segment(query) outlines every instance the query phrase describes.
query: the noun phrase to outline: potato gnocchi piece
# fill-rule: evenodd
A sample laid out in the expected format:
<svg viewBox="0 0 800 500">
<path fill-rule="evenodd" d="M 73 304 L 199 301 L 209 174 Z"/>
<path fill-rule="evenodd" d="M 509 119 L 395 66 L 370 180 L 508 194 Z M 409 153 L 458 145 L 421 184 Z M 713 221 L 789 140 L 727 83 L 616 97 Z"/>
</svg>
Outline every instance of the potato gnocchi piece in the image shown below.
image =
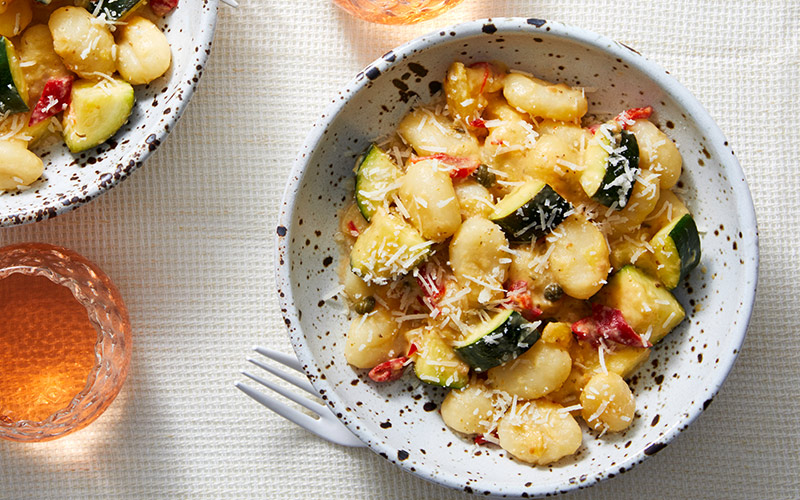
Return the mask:
<svg viewBox="0 0 800 500">
<path fill-rule="evenodd" d="M 343 291 L 351 302 L 355 302 L 365 298 L 374 294 L 377 285 L 367 283 L 361 278 L 354 273 L 346 261 L 342 261 L 339 267 L 339 271 L 340 281 L 345 287 Z"/>
<path fill-rule="evenodd" d="M 467 180 L 454 185 L 455 193 L 458 199 L 461 210 L 462 221 L 472 217 L 478 217 L 487 218 L 492 212 L 494 208 L 493 198 L 489 190 L 477 182 L 472 180 Z"/>
<path fill-rule="evenodd" d="M 114 39 L 105 24 L 96 22 L 95 18 L 84 8 L 68 6 L 58 9 L 51 15 L 48 24 L 53 39 L 54 49 L 69 69 L 83 78 L 96 80 L 105 75 L 112 75 L 116 70 L 115 58 Z"/>
<path fill-rule="evenodd" d="M 619 432 L 629 427 L 632 422 L 635 411 L 635 400 L 627 383 L 617 374 L 611 372 L 606 374 L 602 373 L 594 375 L 588 382 L 581 393 L 582 416 L 589 426 L 596 430 L 606 430 L 612 432 Z"/>
<path fill-rule="evenodd" d="M 571 147 L 577 150 L 581 150 L 585 148 L 592 136 L 591 132 L 575 123 L 551 120 L 545 120 L 537 125 L 536 129 L 539 134 L 543 136 L 548 135 L 553 135 L 558 137 Z"/>
<path fill-rule="evenodd" d="M 674 142 L 651 122 L 647 120 L 637 120 L 628 129 L 634 133 L 638 143 L 640 158 L 639 168 L 650 170 L 660 178 L 660 187 L 665 190 L 673 187 L 677 182 L 680 176 L 682 168 L 682 158 Z"/>
<path fill-rule="evenodd" d="M 513 282 L 520 281 L 525 281 L 532 300 L 533 305 L 542 311 L 545 318 L 558 318 L 564 321 L 574 322 L 590 314 L 590 307 L 583 301 L 572 297 L 564 293 L 550 269 L 547 254 L 546 256 L 547 247 L 545 243 L 541 243 L 528 248 L 523 247 L 515 249 L 509 269 L 509 280 Z M 554 295 L 556 287 L 562 291 Z M 549 286 L 552 293 L 546 293 Z"/>
<path fill-rule="evenodd" d="M 535 145 L 524 157 L 524 172 L 526 177 L 540 179 L 548 184 L 559 192 L 569 192 L 576 191 L 576 187 L 580 187 L 578 171 L 574 171 L 564 164 L 576 165 L 579 161 L 578 152 L 557 135 L 549 134 L 538 138 Z"/>
<path fill-rule="evenodd" d="M 523 354 L 515 359 L 488 371 L 488 385 L 523 399 L 535 399 L 545 396 L 561 387 L 567 378 L 571 370 L 571 359 L 567 349 L 557 344 L 539 341 Z"/>
<path fill-rule="evenodd" d="M 419 156 L 430 156 L 443 153 L 451 156 L 471 158 L 476 160 L 480 159 L 480 145 L 475 137 L 456 125 L 453 121 L 441 115 L 437 115 L 426 109 L 418 108 L 408 114 L 401 122 L 398 127 L 397 132 L 404 141 L 411 146 Z"/>
<path fill-rule="evenodd" d="M 449 68 L 444 81 L 444 90 L 448 106 L 456 119 L 469 125 L 480 116 L 488 101 L 486 95 L 498 91 L 502 88 L 502 81 L 505 70 L 497 71 L 491 63 L 481 63 L 468 67 L 460 62 L 454 62 Z"/>
<path fill-rule="evenodd" d="M 465 220 L 451 241 L 449 247 L 450 265 L 456 278 L 464 285 L 470 287 L 471 291 L 468 297 L 472 305 L 484 304 L 502 297 L 504 293 L 502 286 L 506 279 L 510 262 L 501 248 L 508 246 L 508 241 L 500 227 L 486 219 L 476 217 Z"/>
<path fill-rule="evenodd" d="M 404 354 L 407 349 L 405 337 L 401 335 L 397 324 L 391 314 L 384 307 L 378 307 L 370 314 L 354 317 L 348 332 L 344 351 L 345 357 L 348 363 L 358 368 L 371 368 L 390 359 Z"/>
<path fill-rule="evenodd" d="M 141 16 L 133 16 L 126 19 L 125 24 L 118 28 L 116 37 L 117 47 L 117 58 L 116 67 L 123 79 L 134 85 L 147 84 L 163 75 L 171 65 L 171 53 L 169 44 L 165 36 L 155 24 Z"/>
<path fill-rule="evenodd" d="M 43 163 L 41 159 L 33 153 L 27 150 L 25 141 L 7 140 L 5 141 L 0 141 L 0 190 L 15 190 L 23 186 L 28 186 L 40 177 L 43 172 Z"/>
<path fill-rule="evenodd" d="M 435 160 L 424 160 L 411 163 L 402 178 L 398 194 L 411 222 L 424 238 L 429 240 L 440 241 L 452 236 L 458 229 L 461 223 L 461 211 L 459 202 L 450 176 L 440 168 L 440 163 Z"/>
<path fill-rule="evenodd" d="M 582 432 L 577 422 L 561 405 L 542 399 L 523 403 L 517 402 L 516 410 L 512 409 L 503 417 L 498 427 L 500 446 L 521 461 L 539 465 L 547 465 L 576 452 L 582 443 Z"/>
<path fill-rule="evenodd" d="M 450 391 L 441 404 L 441 416 L 446 425 L 455 430 L 467 434 L 481 434 L 489 431 L 489 425 L 494 419 L 494 415 L 496 411 L 494 399 L 490 390 L 482 383 L 474 379 L 463 389 Z"/>
<path fill-rule="evenodd" d="M 614 373 L 623 378 L 631 376 L 649 357 L 651 349 L 640 347 L 619 345 L 603 350 L 603 358 L 601 362 L 599 348 L 586 343 L 576 342 L 571 346 L 570 351 L 572 358 L 589 377 L 598 373 Z M 584 382 L 588 381 L 588 377 Z"/>
<path fill-rule="evenodd" d="M 642 224 L 643 229 L 646 229 L 648 236 L 648 240 L 659 230 L 675 219 L 690 213 L 685 204 L 671 190 L 663 190 L 656 205 Z"/>
<path fill-rule="evenodd" d="M 565 349 L 569 350 L 574 345 L 575 341 L 571 329 L 571 324 L 564 322 L 549 322 L 545 327 L 542 333 L 541 340 L 544 342 L 558 345 Z"/>
<path fill-rule="evenodd" d="M 54 49 L 54 43 L 48 25 L 38 24 L 29 27 L 22 35 L 18 50 L 21 63 L 25 65 L 24 75 L 29 89 L 30 102 L 35 103 L 41 95 L 45 84 L 49 79 L 66 77 L 71 74 L 64 65 L 61 59 Z"/>
<path fill-rule="evenodd" d="M 570 216 L 552 233 L 547 238 L 548 245 L 554 246 L 549 258 L 550 269 L 559 284 L 568 295 L 578 299 L 587 299 L 599 291 L 605 283 L 610 269 L 608 244 L 604 235 L 591 223 L 582 218 L 575 216 Z"/>
<path fill-rule="evenodd" d="M 568 122 L 578 120 L 586 114 L 588 107 L 588 103 L 581 89 L 573 89 L 564 84 L 554 84 L 518 73 L 510 73 L 505 77 L 503 92 L 506 99 L 510 105 L 528 113 L 532 116 Z"/>
<path fill-rule="evenodd" d="M 490 95 L 488 99 L 487 105 L 482 114 L 483 119 L 487 121 L 498 120 L 510 122 L 529 121 L 530 117 L 526 114 L 511 106 L 508 103 L 502 95 Z"/>
</svg>

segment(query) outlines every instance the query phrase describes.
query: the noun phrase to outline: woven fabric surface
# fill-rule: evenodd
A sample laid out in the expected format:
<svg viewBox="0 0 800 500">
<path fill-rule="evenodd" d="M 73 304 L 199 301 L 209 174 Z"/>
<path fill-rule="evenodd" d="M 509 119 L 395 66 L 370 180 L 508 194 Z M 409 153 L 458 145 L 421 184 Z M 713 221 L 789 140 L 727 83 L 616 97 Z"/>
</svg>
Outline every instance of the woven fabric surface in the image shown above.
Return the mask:
<svg viewBox="0 0 800 500">
<path fill-rule="evenodd" d="M 243 396 L 234 386 L 254 344 L 292 352 L 278 309 L 273 274 L 274 229 L 283 186 L 295 156 L 310 127 L 339 88 L 368 63 L 396 45 L 450 24 L 482 17 L 529 16 L 555 20 L 601 33 L 631 46 L 664 67 L 698 97 L 728 137 L 746 173 L 757 208 L 761 250 L 760 284 L 750 330 L 734 370 L 709 409 L 670 446 L 623 476 L 566 496 L 571 498 L 632 499 L 647 495 L 662 499 L 713 498 L 800 499 L 800 308 L 800 236 L 800 178 L 797 174 L 800 143 L 800 4 L 795 0 L 618 1 L 604 0 L 469 0 L 439 18 L 415 26 L 385 27 L 356 20 L 324 0 L 244 0 L 239 10 L 221 7 L 213 51 L 197 94 L 174 132 L 138 172 L 115 189 L 76 211 L 45 222 L 0 231 L 0 244 L 33 240 L 68 246 L 98 263 L 118 285 L 131 311 L 136 343 L 130 377 L 118 399 L 100 419 L 84 430 L 60 440 L 38 444 L 0 443 L 0 499 L 167 498 L 361 498 L 365 499 L 468 498 L 399 470 L 367 449 L 339 448 L 310 435 Z"/>
</svg>

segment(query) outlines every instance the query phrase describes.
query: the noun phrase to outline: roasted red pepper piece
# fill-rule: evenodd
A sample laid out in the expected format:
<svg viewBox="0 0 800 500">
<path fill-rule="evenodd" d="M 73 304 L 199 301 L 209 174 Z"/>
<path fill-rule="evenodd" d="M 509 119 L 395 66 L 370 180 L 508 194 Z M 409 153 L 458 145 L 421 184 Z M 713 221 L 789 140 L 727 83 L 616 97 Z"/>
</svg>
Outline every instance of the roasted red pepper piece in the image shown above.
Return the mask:
<svg viewBox="0 0 800 500">
<path fill-rule="evenodd" d="M 33 126 L 67 109 L 71 101 L 72 76 L 58 78 L 52 78 L 45 83 L 42 94 L 30 115 L 28 126 Z"/>
<path fill-rule="evenodd" d="M 370 379 L 376 382 L 388 382 L 396 380 L 402 377 L 408 358 L 404 356 L 391 359 L 378 365 L 371 369 L 368 375 Z"/>
<path fill-rule="evenodd" d="M 410 345 L 406 356 L 410 358 L 412 355 L 419 351 L 417 344 L 412 342 Z"/>
<path fill-rule="evenodd" d="M 511 306 L 521 314 L 527 321 L 535 321 L 544 313 L 538 308 L 534 306 L 530 292 L 528 291 L 527 282 L 523 280 L 519 280 L 510 283 L 507 290 L 507 299 L 511 302 Z"/>
<path fill-rule="evenodd" d="M 178 4 L 178 0 L 150 0 L 150 5 L 152 10 L 156 15 L 160 16 L 164 16 L 176 8 Z"/>
<path fill-rule="evenodd" d="M 360 233 L 354 222 L 355 221 L 349 220 L 351 221 L 348 221 L 347 227 L 351 235 L 355 237 L 358 237 Z"/>
<path fill-rule="evenodd" d="M 416 157 L 411 159 L 410 162 L 414 163 L 425 160 L 436 160 L 450 167 L 450 177 L 455 179 L 458 178 L 465 178 L 472 174 L 479 166 L 480 162 L 469 158 L 461 157 L 456 157 L 443 153 L 437 153 L 433 155 L 422 157 Z"/>
<path fill-rule="evenodd" d="M 651 343 L 642 337 L 628 324 L 619 310 L 599 304 L 592 304 L 592 315 L 573 323 L 572 331 L 577 339 L 587 341 L 591 344 L 597 346 L 603 341 L 609 341 L 624 345 L 639 347 L 652 347 Z"/>
<path fill-rule="evenodd" d="M 638 108 L 631 108 L 622 112 L 615 117 L 615 119 L 623 128 L 627 128 L 628 126 L 632 125 L 635 120 L 648 118 L 652 115 L 653 109 L 651 105 L 646 107 Z"/>
<path fill-rule="evenodd" d="M 487 128 L 484 120 L 480 118 L 472 119 L 469 123 L 470 126 L 476 128 Z"/>
<path fill-rule="evenodd" d="M 474 438 L 474 443 L 478 445 L 483 445 L 489 443 L 493 443 L 491 442 L 486 439 L 484 434 L 477 434 Z M 494 438 L 499 440 L 499 436 L 495 430 L 490 433 Z"/>
</svg>

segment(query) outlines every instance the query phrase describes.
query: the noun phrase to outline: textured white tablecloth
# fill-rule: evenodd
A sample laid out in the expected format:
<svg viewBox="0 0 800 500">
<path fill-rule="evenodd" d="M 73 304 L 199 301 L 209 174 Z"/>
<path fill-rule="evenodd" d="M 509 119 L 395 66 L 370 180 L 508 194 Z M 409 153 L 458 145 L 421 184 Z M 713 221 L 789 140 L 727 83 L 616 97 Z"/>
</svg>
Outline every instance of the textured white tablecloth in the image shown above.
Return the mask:
<svg viewBox="0 0 800 500">
<path fill-rule="evenodd" d="M 592 30 L 626 43 L 666 68 L 701 100 L 729 138 L 746 173 L 755 200 L 761 236 L 760 286 L 749 334 L 731 376 L 707 412 L 674 443 L 629 473 L 569 497 L 605 499 L 800 498 L 800 236 L 800 133 L 800 1 L 752 1 L 468 0 L 442 17 L 413 27 L 384 27 L 360 22 L 334 8 L 328 0 L 245 0 L 240 10 L 221 9 L 213 52 L 198 91 L 175 132 L 133 177 L 87 206 L 48 222 L 0 231 L 0 243 L 37 240 L 71 247 L 100 264 L 121 289 L 132 315 L 136 346 L 129 380 L 115 404 L 93 426 L 66 438 L 45 444 L 0 443 L 0 499 L 47 498 L 331 498 L 398 499 L 466 497 L 400 471 L 370 451 L 346 449 L 323 442 L 262 408 L 233 387 L 251 347 L 258 344 L 292 352 L 278 311 L 273 274 L 274 227 L 285 178 L 308 129 L 335 92 L 364 66 L 397 44 L 446 25 L 479 17 L 518 15 L 556 20 Z"/>
</svg>

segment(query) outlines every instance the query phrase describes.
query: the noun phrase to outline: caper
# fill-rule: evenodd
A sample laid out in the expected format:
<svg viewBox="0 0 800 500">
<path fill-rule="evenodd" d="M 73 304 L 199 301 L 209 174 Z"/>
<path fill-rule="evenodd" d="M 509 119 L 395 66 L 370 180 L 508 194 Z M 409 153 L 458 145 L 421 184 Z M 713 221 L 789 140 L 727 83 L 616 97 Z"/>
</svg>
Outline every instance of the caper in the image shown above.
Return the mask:
<svg viewBox="0 0 800 500">
<path fill-rule="evenodd" d="M 482 185 L 487 188 L 491 188 L 495 184 L 496 180 L 496 175 L 490 171 L 488 165 L 482 164 L 475 170 L 474 174 L 476 181 Z"/>
<path fill-rule="evenodd" d="M 544 290 L 544 298 L 551 302 L 555 302 L 559 300 L 563 295 L 563 290 L 559 284 L 555 283 L 551 283 L 546 286 Z"/>
<path fill-rule="evenodd" d="M 373 311 L 375 307 L 376 302 L 374 296 L 367 296 L 358 300 L 353 304 L 353 308 L 356 313 L 361 314 L 367 314 Z"/>
</svg>

